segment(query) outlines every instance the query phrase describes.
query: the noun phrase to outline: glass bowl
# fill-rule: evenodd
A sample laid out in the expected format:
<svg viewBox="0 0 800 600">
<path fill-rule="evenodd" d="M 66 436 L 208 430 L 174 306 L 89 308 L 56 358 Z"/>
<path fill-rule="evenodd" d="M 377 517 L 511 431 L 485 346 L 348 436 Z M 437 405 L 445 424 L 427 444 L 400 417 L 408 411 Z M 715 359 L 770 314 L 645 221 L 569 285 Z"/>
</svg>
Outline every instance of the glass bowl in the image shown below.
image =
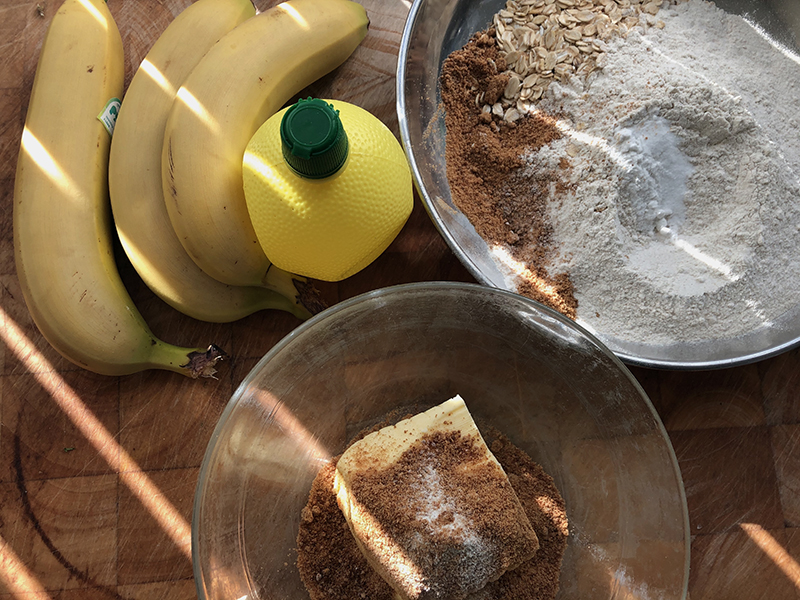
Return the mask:
<svg viewBox="0 0 800 600">
<path fill-rule="evenodd" d="M 434 224 L 454 253 L 479 283 L 510 290 L 507 277 L 501 270 L 488 245 L 452 200 L 446 172 L 445 149 L 445 123 L 439 83 L 442 64 L 450 53 L 461 48 L 474 33 L 485 29 L 490 25 L 494 14 L 505 5 L 505 0 L 414 0 L 404 28 L 397 66 L 397 108 L 401 139 L 409 160 L 418 192 Z M 726 339 L 710 339 L 697 342 L 643 343 L 632 336 L 613 335 L 603 331 L 594 332 L 601 341 L 626 363 L 651 368 L 690 370 L 722 368 L 754 362 L 783 352 L 800 344 L 800 305 L 796 305 L 784 314 L 745 334 Z M 754 26 L 761 29 L 795 53 L 800 53 L 800 4 L 795 0 L 717 0 L 714 4 L 730 13 L 747 16 Z"/>
<path fill-rule="evenodd" d="M 445 282 L 403 285 L 374 291 L 335 305 L 298 327 L 265 355 L 236 390 L 214 431 L 200 470 L 192 523 L 192 552 L 197 593 L 202 600 L 308 599 L 296 567 L 296 540 L 301 512 L 316 474 L 357 433 L 394 409 L 423 410 L 460 393 L 477 422 L 496 427 L 540 464 L 553 478 L 565 501 L 571 529 L 560 578 L 559 599 L 603 600 L 629 598 L 685 599 L 688 578 L 689 538 L 687 506 L 678 465 L 668 437 L 650 401 L 625 366 L 590 334 L 559 314 L 521 296 L 486 286 Z"/>
</svg>

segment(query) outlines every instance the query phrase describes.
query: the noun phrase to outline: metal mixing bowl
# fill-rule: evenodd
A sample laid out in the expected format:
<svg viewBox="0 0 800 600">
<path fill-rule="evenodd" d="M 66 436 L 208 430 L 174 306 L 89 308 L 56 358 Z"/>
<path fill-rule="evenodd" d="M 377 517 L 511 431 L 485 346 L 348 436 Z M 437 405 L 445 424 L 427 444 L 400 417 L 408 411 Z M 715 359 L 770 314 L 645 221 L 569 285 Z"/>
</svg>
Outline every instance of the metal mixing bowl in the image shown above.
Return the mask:
<svg viewBox="0 0 800 600">
<path fill-rule="evenodd" d="M 433 222 L 452 250 L 474 277 L 482 284 L 508 290 L 508 282 L 499 269 L 487 244 L 453 202 L 446 174 L 445 151 L 445 126 L 439 83 L 442 63 L 451 52 L 462 47 L 474 33 L 487 28 L 494 14 L 505 4 L 505 0 L 415 0 L 410 10 L 402 38 L 397 68 L 397 107 L 401 138 L 408 157 L 419 194 Z M 616 337 L 600 330 L 595 332 L 599 339 L 626 363 L 646 367 L 680 369 L 708 369 L 744 364 L 775 355 L 800 344 L 800 305 L 779 318 L 748 334 L 730 339 L 714 339 L 698 343 L 644 344 L 634 339 Z M 718 0 L 715 5 L 734 14 L 744 14 L 780 42 L 797 51 L 800 38 L 800 4 L 795 0 Z"/>
<path fill-rule="evenodd" d="M 638 597 L 684 600 L 688 581 L 689 539 L 687 507 L 679 469 L 669 439 L 650 401 L 625 366 L 593 337 L 557 313 L 515 294 L 476 284 L 432 283 L 406 285 L 374 291 L 338 304 L 307 321 L 278 343 L 252 370 L 232 397 L 214 432 L 201 467 L 192 520 L 192 548 L 195 579 L 200 600 L 308 599 L 295 564 L 299 520 L 315 475 L 356 433 L 395 409 L 420 411 L 460 393 L 477 422 L 496 427 L 546 469 L 563 495 L 571 528 L 561 574 L 559 599 L 603 600 Z"/>
</svg>

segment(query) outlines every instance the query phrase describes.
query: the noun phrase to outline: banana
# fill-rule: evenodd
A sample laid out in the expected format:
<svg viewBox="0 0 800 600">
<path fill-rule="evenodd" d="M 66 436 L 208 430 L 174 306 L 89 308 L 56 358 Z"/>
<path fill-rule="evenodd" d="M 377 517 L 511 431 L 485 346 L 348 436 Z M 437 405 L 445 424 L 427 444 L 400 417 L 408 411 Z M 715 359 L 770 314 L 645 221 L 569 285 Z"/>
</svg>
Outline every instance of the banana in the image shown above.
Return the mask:
<svg viewBox="0 0 800 600">
<path fill-rule="evenodd" d="M 162 171 L 164 196 L 171 223 L 186 251 L 205 272 L 220 281 L 233 285 L 285 286 L 297 278 L 271 265 L 260 246 L 249 218 L 243 191 L 242 160 L 247 143 L 261 124 L 297 93 L 344 62 L 367 34 L 368 19 L 363 7 L 349 0 L 290 0 L 275 6 L 240 25 L 224 37 L 205 55 L 180 88 L 166 125 L 162 159 Z"/>
<path fill-rule="evenodd" d="M 295 289 L 290 298 L 263 287 L 229 286 L 214 279 L 201 270 L 185 251 L 170 223 L 162 191 L 161 158 L 165 124 L 177 90 L 193 68 L 218 39 L 243 21 L 255 15 L 255 8 L 250 0 L 198 0 L 180 13 L 159 37 L 134 75 L 123 99 L 111 143 L 109 163 L 109 190 L 114 221 L 121 244 L 134 268 L 148 287 L 170 306 L 195 319 L 212 322 L 231 322 L 262 309 L 280 309 L 305 319 L 311 315 L 298 301 Z"/>
<path fill-rule="evenodd" d="M 50 344 L 64 356 L 83 368 L 105 375 L 122 375 L 150 368 L 170 370 L 191 376 L 214 375 L 214 364 L 225 354 L 213 345 L 207 349 L 181 348 L 155 338 L 133 303 L 122 282 L 113 258 L 111 217 L 107 191 L 107 170 L 110 136 L 124 83 L 124 60 L 122 42 L 117 26 L 103 0 L 65 0 L 52 20 L 42 46 L 21 141 L 14 190 L 13 227 L 16 266 L 24 297 L 36 325 Z"/>
</svg>

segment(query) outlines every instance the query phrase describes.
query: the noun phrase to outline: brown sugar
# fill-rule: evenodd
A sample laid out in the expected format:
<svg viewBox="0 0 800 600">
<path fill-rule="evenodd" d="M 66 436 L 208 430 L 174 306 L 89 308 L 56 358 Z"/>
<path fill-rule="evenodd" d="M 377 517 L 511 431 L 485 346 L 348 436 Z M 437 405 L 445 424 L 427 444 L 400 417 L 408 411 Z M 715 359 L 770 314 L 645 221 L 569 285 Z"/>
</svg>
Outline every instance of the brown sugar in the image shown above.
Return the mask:
<svg viewBox="0 0 800 600">
<path fill-rule="evenodd" d="M 539 548 L 531 558 L 522 562 L 516 569 L 507 571 L 497 580 L 489 583 L 481 590 L 469 596 L 470 600 L 552 600 L 557 592 L 561 562 L 567 542 L 568 527 L 564 503 L 551 477 L 535 462 L 500 433 L 492 430 L 484 433 L 484 437 L 506 472 L 513 488 L 539 540 Z M 362 598 L 372 600 L 395 600 L 394 591 L 370 565 L 360 551 L 338 506 L 333 487 L 337 457 L 322 469 L 314 480 L 307 504 L 302 512 L 297 544 L 299 572 L 312 600 L 350 600 Z M 438 514 L 442 524 L 448 519 L 446 510 Z"/>
<path fill-rule="evenodd" d="M 505 63 L 497 48 L 494 28 L 475 34 L 463 48 L 450 54 L 443 64 L 441 80 L 442 103 L 445 109 L 447 174 L 453 201 L 488 244 L 505 246 L 514 260 L 527 266 L 529 273 L 520 279 L 517 291 L 549 306 L 574 319 L 576 315 L 577 303 L 569 276 L 565 274 L 550 275 L 546 269 L 555 252 L 552 229 L 547 218 L 547 190 L 552 178 L 521 177 L 517 174 L 524 168 L 522 153 L 535 150 L 562 136 L 553 118 L 544 114 L 528 114 L 513 122 L 504 121 L 499 115 L 483 112 L 482 106 L 495 104 L 502 96 L 509 76 L 503 74 Z"/>
<path fill-rule="evenodd" d="M 349 600 L 363 598 L 373 600 L 394 600 L 394 594 L 392 589 L 370 566 L 357 546 L 344 516 L 339 509 L 333 488 L 335 469 L 335 461 L 325 466 L 314 480 L 306 507 L 302 510 L 297 545 L 297 564 L 299 572 L 312 600 Z"/>
<path fill-rule="evenodd" d="M 493 453 L 506 471 L 512 486 L 515 490 L 539 539 L 540 547 L 536 555 L 516 569 L 505 573 L 499 580 L 490 584 L 471 600 L 552 600 L 558 591 L 560 568 L 568 537 L 568 522 L 564 501 L 557 489 L 552 478 L 534 461 L 499 432 L 491 431 L 485 436 Z"/>
</svg>

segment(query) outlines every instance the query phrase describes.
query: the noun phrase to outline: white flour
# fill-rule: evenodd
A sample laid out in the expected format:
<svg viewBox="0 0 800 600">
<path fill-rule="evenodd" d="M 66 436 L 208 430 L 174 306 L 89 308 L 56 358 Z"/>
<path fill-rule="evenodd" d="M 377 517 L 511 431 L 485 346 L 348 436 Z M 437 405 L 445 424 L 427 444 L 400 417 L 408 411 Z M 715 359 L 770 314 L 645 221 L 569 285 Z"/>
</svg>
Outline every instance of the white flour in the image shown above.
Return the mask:
<svg viewBox="0 0 800 600">
<path fill-rule="evenodd" d="M 538 108 L 565 115 L 564 136 L 527 158 L 531 170 L 552 172 L 553 179 L 570 185 L 570 193 L 552 191 L 551 220 L 561 255 L 551 272 L 569 272 L 579 301 L 578 321 L 590 329 L 622 340 L 658 344 L 732 338 L 771 323 L 800 300 L 800 60 L 779 51 L 742 18 L 728 14 L 702 0 L 693 0 L 658 12 L 666 27 L 610 43 L 605 66 L 586 86 L 552 84 Z M 571 168 L 558 169 L 560 159 L 569 157 Z"/>
</svg>

